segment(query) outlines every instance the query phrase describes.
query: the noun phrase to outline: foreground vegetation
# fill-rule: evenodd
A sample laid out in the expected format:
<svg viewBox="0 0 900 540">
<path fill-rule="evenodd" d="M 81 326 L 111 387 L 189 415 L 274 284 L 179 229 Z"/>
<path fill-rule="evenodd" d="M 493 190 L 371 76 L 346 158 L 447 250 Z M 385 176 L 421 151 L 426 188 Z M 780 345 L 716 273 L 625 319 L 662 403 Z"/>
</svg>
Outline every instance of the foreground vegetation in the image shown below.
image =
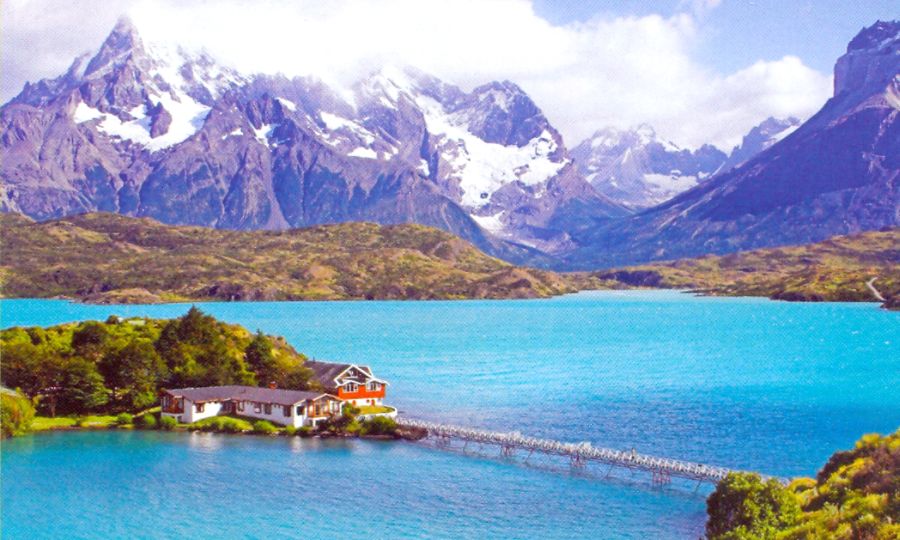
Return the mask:
<svg viewBox="0 0 900 540">
<path fill-rule="evenodd" d="M 135 415 L 124 413 L 115 416 L 109 415 L 102 415 L 46 417 L 40 416 L 24 420 L 18 425 L 19 429 L 6 434 L 7 426 L 13 425 L 3 418 L 4 436 L 20 435 L 30 431 L 46 431 L 80 429 L 134 429 L 196 431 L 220 433 L 297 436 L 358 437 L 395 438 L 403 435 L 394 420 L 386 417 L 376 417 L 369 419 L 358 419 L 360 412 L 352 407 L 348 407 L 343 415 L 322 423 L 316 429 L 309 426 L 297 428 L 290 426 L 280 426 L 265 420 L 231 415 L 215 416 L 189 424 L 179 424 L 173 418 L 160 415 L 158 409 Z"/>
<path fill-rule="evenodd" d="M 873 286 L 886 298 L 885 307 L 900 308 L 900 228 L 888 231 L 870 232 L 849 236 L 841 236 L 813 244 L 756 250 L 722 256 L 709 256 L 643 265 L 594 273 L 595 277 L 605 280 L 615 280 L 627 285 L 660 288 L 692 289 L 706 294 L 734 296 L 763 296 L 775 299 L 802 301 L 875 301 L 875 296 L 866 283 L 874 278 Z"/>
<path fill-rule="evenodd" d="M 94 303 L 150 303 L 185 300 L 291 300 L 525 298 L 547 297 L 601 285 L 588 276 L 573 278 L 546 271 L 519 268 L 482 253 L 466 241 L 436 229 L 418 225 L 381 226 L 369 223 L 348 223 L 277 232 L 261 231 L 232 231 L 195 227 L 169 226 L 153 221 L 110 214 L 86 214 L 38 224 L 18 214 L 0 214 L 0 240 L 5 248 L 0 270 L 3 294 L 8 297 L 68 297 Z"/>
<path fill-rule="evenodd" d="M 137 318 L 121 320 L 113 316 L 103 323 L 91 321 L 49 327 L 9 328 L 0 332 L 0 347 L 3 363 L 0 380 L 4 386 L 18 389 L 44 416 L 134 413 L 155 405 L 160 388 L 237 384 L 260 385 L 275 382 L 280 388 L 299 389 L 317 388 L 310 370 L 302 365 L 305 359 L 281 338 L 251 333 L 239 326 L 222 323 L 193 307 L 183 317 L 170 320 Z"/>
<path fill-rule="evenodd" d="M 26 397 L 16 392 L 6 388 L 0 388 L 0 434 L 4 438 L 23 434 L 30 430 L 35 415 L 35 411 L 30 400 Z"/>
<path fill-rule="evenodd" d="M 797 479 L 785 487 L 775 480 L 764 482 L 756 474 L 732 474 L 720 483 L 708 500 L 707 536 L 712 540 L 798 540 L 802 539 L 869 540 L 892 540 L 900 538 L 900 430 L 888 436 L 866 435 L 858 442 L 853 450 L 835 453 L 814 479 Z"/>
</svg>

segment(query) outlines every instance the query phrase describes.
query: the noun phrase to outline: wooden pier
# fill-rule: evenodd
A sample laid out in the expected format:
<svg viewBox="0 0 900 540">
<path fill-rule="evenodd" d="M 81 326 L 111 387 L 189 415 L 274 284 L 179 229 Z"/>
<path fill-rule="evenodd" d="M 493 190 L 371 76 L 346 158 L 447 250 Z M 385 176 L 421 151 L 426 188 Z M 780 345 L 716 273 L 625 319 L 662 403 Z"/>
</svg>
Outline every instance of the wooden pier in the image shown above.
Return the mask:
<svg viewBox="0 0 900 540">
<path fill-rule="evenodd" d="M 398 418 L 397 423 L 402 427 L 425 430 L 428 438 L 432 438 L 438 447 L 451 447 L 453 441 L 462 441 L 464 451 L 469 444 L 488 445 L 498 448 L 501 456 L 510 458 L 523 453 L 526 461 L 536 453 L 567 458 L 572 468 L 583 468 L 591 462 L 609 465 L 610 471 L 615 467 L 650 473 L 652 482 L 657 485 L 670 484 L 673 477 L 696 481 L 715 484 L 733 472 L 744 472 L 721 467 L 674 459 L 641 454 L 634 451 L 624 451 L 592 446 L 589 442 L 570 443 L 524 436 L 517 432 L 498 432 Z M 761 474 L 764 480 L 770 477 Z"/>
</svg>

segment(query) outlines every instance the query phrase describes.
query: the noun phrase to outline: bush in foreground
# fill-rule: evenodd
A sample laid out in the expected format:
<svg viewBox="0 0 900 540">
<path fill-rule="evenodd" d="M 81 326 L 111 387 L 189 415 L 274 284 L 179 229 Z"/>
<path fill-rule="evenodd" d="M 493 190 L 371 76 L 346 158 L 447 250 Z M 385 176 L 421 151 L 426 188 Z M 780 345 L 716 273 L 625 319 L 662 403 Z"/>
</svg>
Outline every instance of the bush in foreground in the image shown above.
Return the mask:
<svg viewBox="0 0 900 540">
<path fill-rule="evenodd" d="M 260 420 L 253 423 L 253 432 L 257 434 L 261 434 L 268 435 L 274 434 L 279 430 L 271 422 L 264 420 Z"/>
<path fill-rule="evenodd" d="M 889 436 L 867 435 L 860 439 L 853 450 L 834 453 L 815 479 L 803 478 L 794 480 L 788 487 L 773 480 L 765 482 L 756 474 L 732 474 L 722 480 L 708 500 L 707 536 L 712 540 L 741 540 L 764 539 L 794 540 L 820 538 L 875 540 L 900 538 L 900 430 Z"/>
<path fill-rule="evenodd" d="M 145 414 L 139 417 L 137 425 L 143 429 L 157 429 L 158 425 L 157 420 L 155 416 L 151 414 Z"/>
<path fill-rule="evenodd" d="M 128 413 L 122 413 L 117 416 L 115 422 L 117 426 L 124 426 L 129 425 L 134 423 L 133 416 Z"/>
<path fill-rule="evenodd" d="M 31 403 L 26 397 L 14 392 L 8 392 L 4 389 L 0 391 L 0 427 L 3 437 L 9 437 L 23 434 L 30 430 L 32 420 L 34 419 L 35 411 Z"/>
<path fill-rule="evenodd" d="M 361 434 L 366 435 L 393 435 L 397 429 L 397 425 L 395 420 L 391 418 L 382 416 L 377 416 L 362 423 L 362 427 Z"/>
<path fill-rule="evenodd" d="M 161 416 L 159 423 L 160 428 L 164 430 L 171 431 L 177 427 L 177 422 L 174 417 L 166 416 Z"/>
<path fill-rule="evenodd" d="M 283 429 L 283 434 L 286 436 L 295 436 L 297 433 L 297 428 L 291 425 L 289 425 L 284 428 Z"/>
</svg>

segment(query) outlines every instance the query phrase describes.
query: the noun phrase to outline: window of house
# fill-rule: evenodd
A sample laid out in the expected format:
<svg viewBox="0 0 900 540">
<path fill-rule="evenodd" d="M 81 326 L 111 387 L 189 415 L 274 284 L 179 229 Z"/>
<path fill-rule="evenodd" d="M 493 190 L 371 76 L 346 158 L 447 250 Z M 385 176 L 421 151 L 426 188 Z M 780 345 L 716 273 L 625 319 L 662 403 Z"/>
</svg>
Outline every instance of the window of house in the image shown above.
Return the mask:
<svg viewBox="0 0 900 540">
<path fill-rule="evenodd" d="M 237 404 L 237 410 L 242 411 L 244 410 L 244 402 L 242 401 L 238 401 Z"/>
<path fill-rule="evenodd" d="M 255 402 L 254 405 L 254 412 L 259 413 L 261 412 L 261 403 Z"/>
<path fill-rule="evenodd" d="M 290 417 L 291 415 L 291 408 L 289 405 L 285 405 L 284 407 L 283 405 L 283 415 L 286 417 Z"/>
<path fill-rule="evenodd" d="M 369 385 L 369 390 L 371 391 L 375 391 L 379 390 L 379 383 L 375 382 L 370 382 Z"/>
<path fill-rule="evenodd" d="M 304 406 L 300 405 L 301 406 L 297 406 L 296 410 L 296 414 L 299 416 L 303 416 L 304 412 Z"/>
<path fill-rule="evenodd" d="M 196 406 L 196 411 L 199 413 L 204 412 L 205 407 L 205 403 L 197 403 Z"/>
<path fill-rule="evenodd" d="M 272 405 L 268 403 L 264 406 L 265 415 L 266 414 L 271 414 L 272 412 Z"/>
<path fill-rule="evenodd" d="M 347 383 L 345 388 L 347 392 L 356 392 L 359 386 L 355 383 Z"/>
</svg>

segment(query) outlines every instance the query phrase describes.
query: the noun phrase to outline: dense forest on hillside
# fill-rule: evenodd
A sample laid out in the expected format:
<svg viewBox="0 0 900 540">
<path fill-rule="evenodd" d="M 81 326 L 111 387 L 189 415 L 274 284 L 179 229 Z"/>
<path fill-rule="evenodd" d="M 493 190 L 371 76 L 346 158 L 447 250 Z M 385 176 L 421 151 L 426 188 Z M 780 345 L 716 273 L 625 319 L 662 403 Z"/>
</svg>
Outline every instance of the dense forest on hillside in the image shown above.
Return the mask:
<svg viewBox="0 0 900 540">
<path fill-rule="evenodd" d="M 780 540 L 823 539 L 846 540 L 894 540 L 900 537 L 900 430 L 887 436 L 869 434 L 859 440 L 853 450 L 834 453 L 814 479 L 798 478 L 785 487 L 774 479 L 763 482 L 757 474 L 732 474 L 720 483 L 708 500 L 707 534 L 710 540 Z"/>
<path fill-rule="evenodd" d="M 223 323 L 192 307 L 183 317 L 170 320 L 135 318 L 121 320 L 114 316 L 103 322 L 89 321 L 48 327 L 13 327 L 0 332 L 3 363 L 0 379 L 4 387 L 17 389 L 36 402 L 40 413 L 49 415 L 103 412 L 138 411 L 154 405 L 160 388 L 235 384 L 262 385 L 274 382 L 281 388 L 304 389 L 310 388 L 312 372 L 303 366 L 305 357 L 280 338 L 251 333 L 242 327 Z"/>
<path fill-rule="evenodd" d="M 709 256 L 636 266 L 594 273 L 594 276 L 606 280 L 616 280 L 628 285 L 663 288 L 691 289 L 707 294 L 731 296 L 763 296 L 775 299 L 802 301 L 875 301 L 876 297 L 866 283 L 874 279 L 872 285 L 886 298 L 886 307 L 900 307 L 900 228 L 832 238 L 826 241 L 804 245 L 762 249 L 721 256 Z"/>
<path fill-rule="evenodd" d="M 601 285 L 589 276 L 567 277 L 551 272 L 517 267 L 486 255 L 467 242 L 448 233 L 420 225 L 381 226 L 369 223 L 348 223 L 282 231 L 226 231 L 199 227 L 167 226 L 149 219 L 138 219 L 109 214 L 89 214 L 40 223 L 16 214 L 0 214 L 0 239 L 5 250 L 0 269 L 4 297 L 67 297 L 95 303 L 145 303 L 192 300 L 294 300 L 525 298 L 547 297 Z M 575 279 L 592 283 L 574 283 Z"/>
</svg>

